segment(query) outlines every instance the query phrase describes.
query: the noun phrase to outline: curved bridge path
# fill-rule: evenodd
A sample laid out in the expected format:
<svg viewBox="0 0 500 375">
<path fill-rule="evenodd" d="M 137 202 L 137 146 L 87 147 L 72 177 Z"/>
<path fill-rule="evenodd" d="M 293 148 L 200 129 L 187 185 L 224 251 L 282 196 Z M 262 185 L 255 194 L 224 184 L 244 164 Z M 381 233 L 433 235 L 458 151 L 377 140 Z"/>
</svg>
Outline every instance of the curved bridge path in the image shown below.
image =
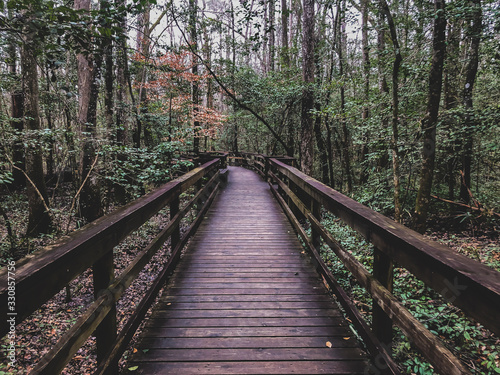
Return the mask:
<svg viewBox="0 0 500 375">
<path fill-rule="evenodd" d="M 307 257 L 291 225 L 270 192 L 269 187 L 256 173 L 239 167 L 230 167 L 228 185 L 216 199 L 190 244 L 146 326 L 136 353 L 127 365 L 133 374 L 369 374 L 369 361 Z"/>
</svg>

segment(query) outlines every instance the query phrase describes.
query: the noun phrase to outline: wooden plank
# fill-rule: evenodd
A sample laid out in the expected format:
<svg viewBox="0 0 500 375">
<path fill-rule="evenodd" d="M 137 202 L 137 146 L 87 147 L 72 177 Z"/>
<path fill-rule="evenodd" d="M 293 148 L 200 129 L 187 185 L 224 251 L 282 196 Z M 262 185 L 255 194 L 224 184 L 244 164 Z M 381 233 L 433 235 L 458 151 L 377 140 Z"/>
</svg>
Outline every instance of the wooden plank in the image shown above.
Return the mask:
<svg viewBox="0 0 500 375">
<path fill-rule="evenodd" d="M 243 302 L 228 301 L 224 302 L 181 302 L 176 301 L 172 302 L 165 302 L 158 304 L 157 309 L 166 310 L 219 310 L 223 309 L 240 310 L 253 310 L 276 309 L 282 310 L 291 309 L 295 310 L 300 309 L 323 309 L 329 311 L 337 311 L 336 307 L 332 301 L 323 301 L 319 302 L 301 301 L 286 302 L 274 301 L 265 302 L 261 301 Z"/>
<path fill-rule="evenodd" d="M 318 336 L 301 336 L 299 341 L 296 337 L 246 337 L 242 339 L 239 337 L 211 337 L 199 338 L 187 337 L 173 338 L 143 337 L 140 348 L 151 349 L 155 348 L 176 349 L 220 348 L 236 349 L 237 348 L 300 348 L 304 347 L 311 348 L 325 348 L 327 341 L 331 343 L 333 349 L 338 348 L 351 348 L 358 347 L 358 343 L 354 340 L 344 340 L 344 336 L 333 336 L 322 335 Z"/>
<path fill-rule="evenodd" d="M 201 318 L 190 318 L 184 316 L 180 318 L 164 317 L 158 310 L 146 325 L 146 327 L 158 326 L 162 327 L 167 326 L 175 328 L 178 327 L 239 327 L 243 326 L 250 327 L 262 327 L 260 326 L 273 327 L 324 326 L 332 326 L 345 324 L 345 320 L 339 316 L 331 317 L 327 316 L 315 317 L 262 317 L 246 317 L 242 318 L 238 317 L 234 318 L 227 317 L 219 318 L 221 317 L 209 318 L 204 316 Z"/>
<path fill-rule="evenodd" d="M 283 361 L 267 362 L 260 361 L 256 362 L 154 362 L 138 363 L 138 369 L 128 373 L 133 374 L 175 374 L 179 375 L 184 374 L 213 374 L 221 375 L 230 374 L 250 374 L 254 375 L 263 374 L 305 374 L 309 375 L 320 374 L 364 374 L 369 373 L 367 363 L 363 361 Z"/>
<path fill-rule="evenodd" d="M 228 318 L 239 317 L 251 318 L 258 317 L 270 317 L 274 318 L 279 317 L 329 317 L 338 316 L 335 310 L 327 309 L 226 309 L 228 310 L 220 309 L 214 310 L 207 309 L 185 310 L 171 309 L 173 310 L 164 310 L 162 315 L 166 318 L 201 318 L 205 317 L 210 318 L 214 318 L 223 316 Z"/>
<path fill-rule="evenodd" d="M 179 328 L 165 327 L 156 327 L 146 330 L 144 334 L 150 337 L 196 337 L 200 338 L 207 337 L 289 337 L 316 336 L 338 336 L 347 337 L 350 333 L 349 329 L 345 327 L 328 327 L 321 326 L 317 327 L 220 327 L 216 328 L 210 327 L 185 327 Z"/>
<path fill-rule="evenodd" d="M 241 362 L 243 357 L 247 361 L 299 361 L 305 359 L 312 361 L 325 360 L 356 360 L 363 359 L 363 352 L 357 348 L 338 348 L 334 350 L 325 346 L 324 348 L 267 348 L 245 349 L 199 349 L 195 350 L 189 349 L 151 349 L 145 353 L 141 352 L 134 360 L 137 362 L 206 362 L 217 360 L 218 361 L 234 361 Z"/>
<path fill-rule="evenodd" d="M 331 297 L 325 293 L 320 294 L 287 294 L 271 295 L 273 294 L 265 295 L 261 294 L 255 295 L 242 294 L 230 295 L 173 295 L 169 294 L 162 296 L 161 303 L 170 303 L 173 301 L 180 303 L 187 302 L 310 302 L 308 301 L 317 302 L 331 301 Z"/>
</svg>

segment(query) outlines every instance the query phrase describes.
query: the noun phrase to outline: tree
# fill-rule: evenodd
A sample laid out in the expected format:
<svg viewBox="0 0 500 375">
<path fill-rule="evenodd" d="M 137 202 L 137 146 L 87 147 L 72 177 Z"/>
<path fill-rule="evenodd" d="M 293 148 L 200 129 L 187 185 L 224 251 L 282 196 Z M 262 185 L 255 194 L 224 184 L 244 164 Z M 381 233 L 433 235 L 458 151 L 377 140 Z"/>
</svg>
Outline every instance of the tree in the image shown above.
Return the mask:
<svg viewBox="0 0 500 375">
<path fill-rule="evenodd" d="M 19 138 L 24 129 L 23 114 L 24 110 L 23 105 L 23 89 L 22 85 L 14 84 L 11 93 L 11 127 L 16 130 L 17 136 L 13 146 L 13 151 L 12 158 L 14 165 L 18 168 L 14 168 L 12 172 L 13 182 L 14 187 L 18 188 L 26 186 L 26 178 L 22 171 L 26 168 L 25 164 L 24 147 L 22 142 Z M 17 50 L 14 37 L 9 37 L 8 54 L 8 59 L 7 61 L 10 73 L 12 78 L 18 78 L 17 73 Z"/>
<path fill-rule="evenodd" d="M 195 119 L 193 123 L 193 153 L 199 153 L 200 149 L 200 136 L 199 132 L 200 128 L 200 124 L 197 120 L 196 112 L 198 111 L 199 99 L 199 88 L 197 80 L 195 78 L 192 82 L 191 90 L 193 107 L 194 112 L 193 117 Z M 198 50 L 198 43 L 197 26 L 196 22 L 197 18 L 198 8 L 197 0 L 189 0 L 189 31 L 191 47 L 196 53 Z M 194 76 L 198 75 L 198 63 L 196 55 L 192 54 L 193 61 L 192 66 L 192 73 Z"/>
<path fill-rule="evenodd" d="M 396 29 L 393 18 L 386 0 L 380 0 L 380 7 L 387 20 L 393 45 L 394 55 L 394 59 L 392 73 L 392 136 L 391 144 L 393 167 L 394 199 L 394 214 L 396 222 L 401 220 L 400 177 L 400 170 L 399 139 L 399 72 L 402 60 L 401 52 Z"/>
<path fill-rule="evenodd" d="M 479 64 L 479 48 L 481 39 L 482 25 L 482 12 L 480 0 L 473 0 L 470 2 L 471 10 L 470 25 L 467 29 L 469 40 L 469 45 L 466 56 L 467 63 L 465 73 L 466 78 L 462 96 L 465 113 L 464 120 L 465 129 L 462 159 L 463 179 L 460 190 L 460 197 L 463 202 L 469 203 L 471 197 L 469 191 L 471 184 L 471 171 L 474 130 L 475 121 L 473 111 L 473 91 Z"/>
<path fill-rule="evenodd" d="M 27 231 L 27 235 L 31 236 L 35 236 L 42 233 L 48 233 L 51 229 L 51 218 L 49 210 L 49 201 L 44 179 L 42 150 L 38 138 L 37 133 L 40 129 L 39 87 L 38 86 L 38 69 L 36 56 L 39 49 L 39 41 L 36 37 L 36 28 L 32 21 L 31 15 L 29 15 L 24 34 L 24 38 L 21 50 L 21 65 L 23 85 L 24 101 L 24 125 L 26 130 L 30 131 L 31 137 L 28 148 L 26 151 L 26 174 L 28 181 L 27 188 L 27 192 L 29 207 L 29 213 Z M 32 10 L 28 8 L 28 12 Z"/>
<path fill-rule="evenodd" d="M 434 4 L 436 13 L 434 22 L 433 37 L 433 52 L 431 69 L 429 75 L 429 86 L 427 108 L 426 114 L 422 122 L 423 138 L 422 165 L 420 175 L 420 180 L 415 209 L 415 229 L 421 233 L 425 232 L 426 226 L 426 222 L 428 210 L 434 170 L 436 143 L 436 130 L 438 119 L 438 114 L 441 96 L 443 70 L 446 47 L 446 29 L 445 6 L 444 0 L 435 0 Z"/>
<path fill-rule="evenodd" d="M 314 25 L 314 0 L 303 0 L 303 44 L 302 51 L 303 55 L 302 70 L 302 77 L 304 84 L 302 95 L 301 108 L 301 139 L 300 143 L 301 159 L 301 170 L 308 175 L 312 174 L 313 166 L 314 149 L 313 146 L 313 130 L 314 120 L 312 112 L 314 108 L 314 48 L 315 44 Z"/>
<path fill-rule="evenodd" d="M 102 216 L 103 212 L 99 182 L 96 174 L 94 170 L 98 155 L 96 150 L 97 124 L 97 103 L 99 87 L 98 83 L 99 71 L 101 67 L 101 58 L 99 53 L 92 54 L 88 49 L 85 53 L 81 53 L 77 54 L 79 103 L 78 108 L 78 122 L 80 127 L 87 135 L 84 139 L 83 143 L 80 170 L 80 177 L 82 186 L 80 198 L 80 213 L 86 220 L 90 222 Z M 91 0 L 75 0 L 74 5 L 74 9 L 90 12 Z"/>
</svg>

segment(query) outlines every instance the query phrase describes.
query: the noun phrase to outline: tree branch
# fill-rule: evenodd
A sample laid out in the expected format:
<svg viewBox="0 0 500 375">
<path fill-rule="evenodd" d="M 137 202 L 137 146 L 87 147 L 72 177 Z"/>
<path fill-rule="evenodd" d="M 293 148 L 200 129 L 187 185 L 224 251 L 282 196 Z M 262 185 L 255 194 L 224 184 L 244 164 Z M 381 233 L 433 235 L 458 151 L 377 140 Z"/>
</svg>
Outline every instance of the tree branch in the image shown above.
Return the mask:
<svg viewBox="0 0 500 375">
<path fill-rule="evenodd" d="M 172 15 L 175 22 L 183 37 L 187 44 L 190 51 L 194 55 L 200 60 L 217 83 L 232 100 L 241 108 L 248 111 L 261 122 L 263 123 L 279 143 L 282 145 L 288 155 L 290 149 L 267 121 L 263 117 L 257 113 L 251 108 L 242 102 L 223 84 L 215 73 L 210 67 L 208 63 L 195 51 L 194 51 L 185 34 L 183 30 L 180 26 L 174 13 L 172 7 Z"/>
</svg>

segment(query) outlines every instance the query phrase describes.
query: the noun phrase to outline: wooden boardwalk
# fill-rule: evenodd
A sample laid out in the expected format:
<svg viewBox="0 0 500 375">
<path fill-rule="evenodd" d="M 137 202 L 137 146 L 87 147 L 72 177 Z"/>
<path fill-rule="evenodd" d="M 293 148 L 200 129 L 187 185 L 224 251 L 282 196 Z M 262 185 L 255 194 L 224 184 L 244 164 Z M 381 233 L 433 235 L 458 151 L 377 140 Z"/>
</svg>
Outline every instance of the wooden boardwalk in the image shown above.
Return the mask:
<svg viewBox="0 0 500 375">
<path fill-rule="evenodd" d="M 254 172 L 239 167 L 230 167 L 228 185 L 216 199 L 192 241 L 146 326 L 136 353 L 127 366 L 135 374 L 367 374 L 368 360 L 306 256 L 289 222 L 270 192 L 267 184 Z"/>
</svg>

